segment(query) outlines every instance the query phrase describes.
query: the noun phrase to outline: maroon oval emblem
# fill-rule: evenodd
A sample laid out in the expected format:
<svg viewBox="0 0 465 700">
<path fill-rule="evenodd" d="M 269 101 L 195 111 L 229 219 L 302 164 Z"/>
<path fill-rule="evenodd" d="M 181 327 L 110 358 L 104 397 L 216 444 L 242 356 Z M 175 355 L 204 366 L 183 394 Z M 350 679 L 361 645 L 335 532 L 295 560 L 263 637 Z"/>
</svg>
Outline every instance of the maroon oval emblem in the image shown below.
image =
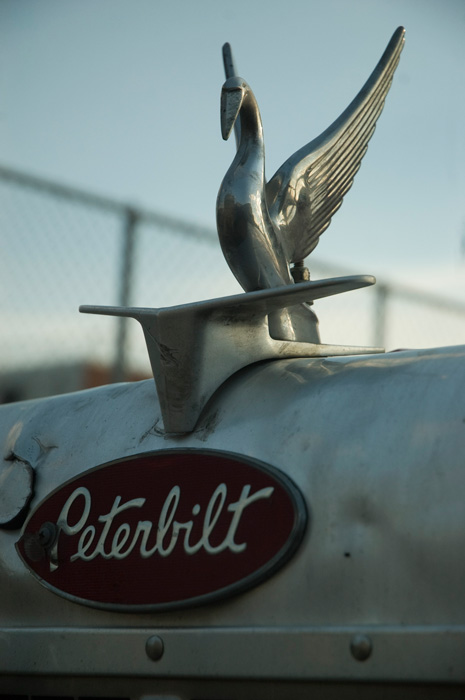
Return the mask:
<svg viewBox="0 0 465 700">
<path fill-rule="evenodd" d="M 16 547 L 21 558 L 40 582 L 55 592 L 76 602 L 100 608 L 125 611 L 167 610 L 205 603 L 232 595 L 258 584 L 285 563 L 298 547 L 306 527 L 306 510 L 302 496 L 290 479 L 274 468 L 233 454 L 210 451 L 171 451 L 144 454 L 99 466 L 80 475 L 53 492 L 37 506 L 26 522 Z"/>
</svg>

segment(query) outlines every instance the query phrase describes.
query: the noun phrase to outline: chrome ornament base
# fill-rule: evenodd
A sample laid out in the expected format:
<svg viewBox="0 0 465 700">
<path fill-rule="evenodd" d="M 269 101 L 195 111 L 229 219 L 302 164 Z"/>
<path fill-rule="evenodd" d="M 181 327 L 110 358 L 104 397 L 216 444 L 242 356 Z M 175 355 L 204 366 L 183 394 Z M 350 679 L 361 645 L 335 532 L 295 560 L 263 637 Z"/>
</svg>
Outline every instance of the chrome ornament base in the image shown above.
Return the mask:
<svg viewBox="0 0 465 700">
<path fill-rule="evenodd" d="M 134 318 L 142 325 L 158 394 L 165 431 L 169 433 L 187 433 L 193 430 L 202 411 L 212 394 L 235 372 L 253 363 L 263 360 L 362 354 L 383 352 L 382 348 L 371 348 L 282 340 L 271 338 L 268 321 L 269 314 L 299 304 L 372 285 L 376 280 L 368 274 L 307 282 L 167 308 L 134 308 L 91 306 L 80 306 L 80 312 Z"/>
</svg>

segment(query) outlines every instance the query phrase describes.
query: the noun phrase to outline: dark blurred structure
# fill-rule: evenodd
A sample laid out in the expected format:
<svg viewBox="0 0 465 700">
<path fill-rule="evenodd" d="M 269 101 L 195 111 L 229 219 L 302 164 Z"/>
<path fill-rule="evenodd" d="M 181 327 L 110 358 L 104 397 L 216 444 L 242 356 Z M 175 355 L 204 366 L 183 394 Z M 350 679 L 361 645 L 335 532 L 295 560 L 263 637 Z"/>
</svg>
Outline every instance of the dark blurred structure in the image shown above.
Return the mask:
<svg viewBox="0 0 465 700">
<path fill-rule="evenodd" d="M 48 366 L 42 368 L 13 370 L 0 374 L 0 404 L 8 403 L 73 392 L 108 384 L 113 381 L 112 368 L 97 364 L 81 363 L 76 364 Z M 150 377 L 147 373 L 133 371 L 123 375 L 122 381 L 139 381 Z"/>
</svg>

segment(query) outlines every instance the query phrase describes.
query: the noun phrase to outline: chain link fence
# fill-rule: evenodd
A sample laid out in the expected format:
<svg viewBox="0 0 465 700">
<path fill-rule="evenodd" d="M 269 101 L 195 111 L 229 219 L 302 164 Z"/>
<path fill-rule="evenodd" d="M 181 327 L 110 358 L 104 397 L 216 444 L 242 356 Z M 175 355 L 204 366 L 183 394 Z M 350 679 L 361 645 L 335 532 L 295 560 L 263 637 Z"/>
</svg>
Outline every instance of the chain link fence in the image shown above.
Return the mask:
<svg viewBox="0 0 465 700">
<path fill-rule="evenodd" d="M 0 206 L 1 244 L 0 306 L 1 310 L 0 385 L 4 400 L 57 393 L 107 381 L 150 376 L 150 370 L 142 332 L 137 321 L 79 314 L 79 304 L 152 306 L 162 307 L 237 293 L 241 291 L 225 262 L 214 231 L 43 180 L 0 167 Z M 465 343 L 465 304 L 444 301 L 381 282 L 376 287 L 318 301 L 314 307 L 319 317 L 322 341 L 328 343 L 384 346 L 388 349 Z M 311 279 L 350 274 L 312 257 Z"/>
</svg>

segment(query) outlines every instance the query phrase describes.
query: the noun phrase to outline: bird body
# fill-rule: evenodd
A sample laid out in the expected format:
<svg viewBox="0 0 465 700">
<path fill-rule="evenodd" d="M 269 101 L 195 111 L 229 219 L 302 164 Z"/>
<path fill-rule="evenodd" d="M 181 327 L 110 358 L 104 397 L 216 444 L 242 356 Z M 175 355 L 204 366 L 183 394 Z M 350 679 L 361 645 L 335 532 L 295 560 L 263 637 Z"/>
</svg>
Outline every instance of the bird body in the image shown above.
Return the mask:
<svg viewBox="0 0 465 700">
<path fill-rule="evenodd" d="M 232 95 L 232 100 L 240 101 L 239 115 L 241 128 L 240 139 L 235 157 L 223 180 L 217 199 L 217 222 L 220 233 L 220 242 L 227 261 L 245 291 L 253 291 L 292 283 L 292 279 L 278 231 L 271 220 L 266 200 L 265 155 L 262 124 L 257 102 L 248 84 L 240 78 L 229 78 L 223 87 L 224 103 Z"/>
<path fill-rule="evenodd" d="M 228 264 L 245 291 L 253 291 L 293 284 L 286 255 L 279 233 L 270 216 L 266 199 L 265 156 L 262 122 L 256 99 L 248 84 L 240 77 L 231 77 L 223 87 L 222 111 L 223 137 L 228 138 L 236 118 L 240 118 L 240 136 L 235 157 L 223 180 L 217 199 L 217 224 L 221 246 Z M 300 304 L 269 315 L 270 336 L 280 339 L 319 342 L 318 323 L 314 312 L 306 304 Z"/>
</svg>

